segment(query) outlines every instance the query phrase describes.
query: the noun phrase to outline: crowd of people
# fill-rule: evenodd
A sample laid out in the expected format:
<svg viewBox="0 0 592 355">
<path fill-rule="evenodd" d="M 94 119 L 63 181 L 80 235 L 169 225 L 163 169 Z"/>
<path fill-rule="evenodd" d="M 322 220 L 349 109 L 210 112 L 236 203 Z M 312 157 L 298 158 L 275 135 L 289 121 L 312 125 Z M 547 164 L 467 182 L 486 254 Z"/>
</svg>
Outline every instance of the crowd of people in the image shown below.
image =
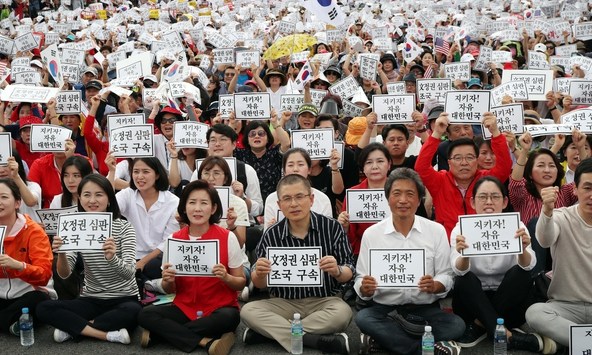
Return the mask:
<svg viewBox="0 0 592 355">
<path fill-rule="evenodd" d="M 132 330 L 142 327 L 141 347 L 164 341 L 187 353 L 202 348 L 210 354 L 230 354 L 241 321 L 247 328 L 239 337 L 247 345 L 271 341 L 291 352 L 291 321 L 295 313 L 301 314 L 304 346 L 328 353 L 348 354 L 351 350 L 346 330 L 353 320 L 361 332 L 361 353 L 420 354 L 423 325 L 432 325 L 436 354 L 456 354 L 494 336 L 498 318 L 504 318 L 509 349 L 551 354 L 568 352 L 571 325 L 591 323 L 587 271 L 592 271 L 592 251 L 586 238 L 592 231 L 592 204 L 591 111 L 581 102 L 592 104 L 586 91 L 565 90 L 556 79 L 572 79 L 592 88 L 592 59 L 591 4 L 579 0 L 550 5 L 512 1 L 474 5 L 450 1 L 415 4 L 331 1 L 341 22 L 324 25 L 321 14 L 298 4 L 267 1 L 269 7 L 251 3 L 178 1 L 100 2 L 50 2 L 17 0 L 0 11 L 0 76 L 4 92 L 0 106 L 0 130 L 11 147 L 0 147 L 0 268 L 0 331 L 18 335 L 21 308 L 28 307 L 36 323 L 54 326 L 53 340 L 60 343 L 87 337 L 129 345 Z M 447 92 L 501 89 L 509 72 L 536 71 L 549 74 L 556 84 L 538 100 L 525 100 L 518 91 L 503 91 L 501 105 L 522 104 L 521 124 L 558 126 L 566 116 L 581 113 L 580 124 L 560 134 L 516 131 L 492 112 L 479 112 L 482 120 L 460 124 L 442 102 Z M 86 213 L 111 213 L 111 231 L 99 251 L 60 251 L 65 241 L 58 235 L 48 236 L 37 210 L 73 208 Z M 471 257 L 464 254 L 475 247 L 463 233 L 459 216 L 518 212 L 519 221 L 512 237 L 519 241 L 520 253 Z M 373 250 L 423 250 L 425 271 L 412 287 L 387 287 L 372 269 Z M 275 260 L 270 254 L 275 248 L 319 248 L 319 286 L 271 283 Z M 140 114 L 153 130 L 152 156 L 122 158 L 111 148 L 109 118 L 113 114 Z M 216 241 L 218 256 L 208 276 L 184 275 L 168 258 L 172 241 Z M 383 190 L 388 209 L 380 222 L 360 221 L 348 208 L 348 190 Z M 269 116 L 244 121 L 224 101 L 236 94 L 245 95 L 269 93 Z M 410 120 L 383 122 L 375 95 L 415 94 Z M 299 146 L 292 138 L 297 130 L 330 129 L 337 144 L 324 159 L 314 159 L 308 146 Z M 61 126 L 72 132 L 60 150 L 41 152 L 34 146 L 41 138 L 31 133 L 36 125 Z M 185 120 L 207 124 L 203 147 L 178 147 L 174 125 Z M 469 63 L 468 77 L 450 79 L 446 90 L 428 89 L 428 99 L 418 93 L 423 80 L 449 78 L 445 67 L 452 63 Z M 234 54 L 253 49 L 262 57 L 248 67 L 237 62 L 220 62 L 220 49 L 229 49 Z M 62 113 L 56 92 L 79 91 L 82 104 L 76 112 Z M 138 71 L 120 68 L 118 61 L 147 57 L 153 60 Z M 155 306 L 143 301 L 152 294 L 175 294 L 172 303 Z M 53 96 L 40 99 L 26 89 L 57 89 Z M 283 95 L 301 96 L 298 106 L 285 106 Z M 288 51 L 273 45 L 292 35 Z M 224 187 L 231 193 L 225 204 L 216 187 Z M 334 89 L 346 80 L 354 81 L 351 90 Z M 81 51 L 80 62 L 74 62 L 66 50 Z M 18 88 L 26 102 L 9 99 Z M 180 95 L 171 88 L 177 83 L 184 87 Z M 22 38 L 27 36 L 36 39 L 31 47 Z M 365 58 L 376 58 L 374 67 Z"/>
</svg>

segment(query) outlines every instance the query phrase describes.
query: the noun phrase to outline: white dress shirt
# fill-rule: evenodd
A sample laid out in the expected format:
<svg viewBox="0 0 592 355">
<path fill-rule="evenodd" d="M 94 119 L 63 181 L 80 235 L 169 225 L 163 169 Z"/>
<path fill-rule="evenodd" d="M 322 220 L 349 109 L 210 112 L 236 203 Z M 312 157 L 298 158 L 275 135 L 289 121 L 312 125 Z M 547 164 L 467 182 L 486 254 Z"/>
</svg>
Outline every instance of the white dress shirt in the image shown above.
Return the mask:
<svg viewBox="0 0 592 355">
<path fill-rule="evenodd" d="M 333 218 L 332 208 L 330 200 L 324 193 L 312 187 L 312 193 L 314 196 L 314 201 L 311 210 L 326 217 Z M 272 219 L 276 219 L 276 223 L 283 219 L 283 215 L 278 219 L 278 212 L 280 211 L 277 201 L 278 203 L 277 191 L 275 191 L 268 196 L 265 203 L 264 224 L 264 230 L 266 230 L 270 227 L 270 223 Z"/>
</svg>

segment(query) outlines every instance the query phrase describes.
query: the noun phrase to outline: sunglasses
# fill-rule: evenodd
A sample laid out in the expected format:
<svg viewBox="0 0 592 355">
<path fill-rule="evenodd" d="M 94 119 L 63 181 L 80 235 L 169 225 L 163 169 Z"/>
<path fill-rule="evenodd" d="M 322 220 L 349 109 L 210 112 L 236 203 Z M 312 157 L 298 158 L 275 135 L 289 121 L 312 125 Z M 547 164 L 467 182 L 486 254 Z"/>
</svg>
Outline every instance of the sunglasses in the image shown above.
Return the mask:
<svg viewBox="0 0 592 355">
<path fill-rule="evenodd" d="M 262 137 L 266 137 L 266 135 L 267 135 L 265 131 L 250 131 L 248 135 L 251 138 L 253 138 L 257 136 Z"/>
</svg>

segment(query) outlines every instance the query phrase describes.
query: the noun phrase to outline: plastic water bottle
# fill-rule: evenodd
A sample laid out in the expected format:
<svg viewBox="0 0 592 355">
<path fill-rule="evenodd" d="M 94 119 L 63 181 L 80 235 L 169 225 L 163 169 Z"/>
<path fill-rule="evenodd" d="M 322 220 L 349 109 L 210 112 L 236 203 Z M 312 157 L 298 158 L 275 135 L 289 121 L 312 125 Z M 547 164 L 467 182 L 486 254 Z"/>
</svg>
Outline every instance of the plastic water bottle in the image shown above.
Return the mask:
<svg viewBox="0 0 592 355">
<path fill-rule="evenodd" d="M 504 319 L 498 317 L 494 337 L 494 355 L 507 355 L 507 339 L 506 330 L 504 326 Z"/>
<path fill-rule="evenodd" d="M 299 313 L 295 313 L 291 325 L 291 354 L 303 354 L 303 328 Z"/>
<path fill-rule="evenodd" d="M 197 317 L 195 318 L 199 319 L 203 317 L 203 311 L 199 310 L 201 311 L 197 311 L 196 315 Z"/>
<path fill-rule="evenodd" d="M 428 325 L 424 329 L 424 333 L 422 337 L 422 355 L 433 355 L 434 353 L 434 346 L 435 342 L 434 337 L 432 333 L 432 327 Z"/>
<path fill-rule="evenodd" d="M 34 338 L 33 321 L 31 316 L 29 313 L 29 309 L 25 307 L 26 308 L 22 308 L 22 314 L 19 319 L 20 336 L 21 346 L 30 346 L 34 344 Z"/>
</svg>

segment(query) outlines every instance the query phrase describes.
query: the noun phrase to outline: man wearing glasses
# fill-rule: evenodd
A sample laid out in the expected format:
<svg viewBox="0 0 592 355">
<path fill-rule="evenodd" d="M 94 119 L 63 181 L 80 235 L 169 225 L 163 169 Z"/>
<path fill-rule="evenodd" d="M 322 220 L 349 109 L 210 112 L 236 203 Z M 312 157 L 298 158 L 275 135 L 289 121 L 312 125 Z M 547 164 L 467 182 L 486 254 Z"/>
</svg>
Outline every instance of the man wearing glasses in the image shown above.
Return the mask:
<svg viewBox="0 0 592 355">
<path fill-rule="evenodd" d="M 339 292 L 341 284 L 350 281 L 355 273 L 352 263 L 352 252 L 345 233 L 337 221 L 311 211 L 314 199 L 310 182 L 299 174 L 291 174 L 282 178 L 277 186 L 278 204 L 285 218 L 266 230 L 256 250 L 258 259 L 252 269 L 252 281 L 257 288 L 268 288 L 271 298 L 247 303 L 241 309 L 241 318 L 247 326 L 242 340 L 247 344 L 253 344 L 273 339 L 290 353 L 291 347 L 291 320 L 295 313 L 300 313 L 304 332 L 303 341 L 304 346 L 320 350 L 325 353 L 349 354 L 349 345 L 347 335 L 343 333 L 352 319 L 351 307 L 339 297 L 334 296 Z M 322 282 L 319 286 L 298 287 L 298 277 L 293 277 L 290 286 L 274 286 L 268 284 L 280 267 L 275 259 L 268 255 L 270 247 L 293 248 L 320 247 L 319 272 Z M 301 258 L 295 262 L 297 269 L 304 267 L 306 261 Z"/>
<path fill-rule="evenodd" d="M 425 185 L 432 196 L 435 209 L 436 221 L 443 224 L 449 237 L 451 232 L 458 220 L 458 215 L 474 214 L 475 211 L 470 202 L 474 183 L 481 177 L 485 175 L 491 175 L 496 177 L 501 181 L 506 181 L 510 175 L 512 164 L 510 154 L 505 137 L 498 128 L 496 117 L 488 112 L 484 114 L 483 125 L 492 134 L 491 147 L 496 158 L 496 165 L 490 170 L 478 170 L 477 158 L 480 151 L 471 138 L 459 138 L 450 142 L 447 153 L 449 170 L 435 171 L 432 165 L 432 159 L 437 150 L 442 137 L 449 127 L 448 113 L 444 112 L 436 120 L 433 132 L 421 149 L 414 168 L 420 175 Z"/>
</svg>

